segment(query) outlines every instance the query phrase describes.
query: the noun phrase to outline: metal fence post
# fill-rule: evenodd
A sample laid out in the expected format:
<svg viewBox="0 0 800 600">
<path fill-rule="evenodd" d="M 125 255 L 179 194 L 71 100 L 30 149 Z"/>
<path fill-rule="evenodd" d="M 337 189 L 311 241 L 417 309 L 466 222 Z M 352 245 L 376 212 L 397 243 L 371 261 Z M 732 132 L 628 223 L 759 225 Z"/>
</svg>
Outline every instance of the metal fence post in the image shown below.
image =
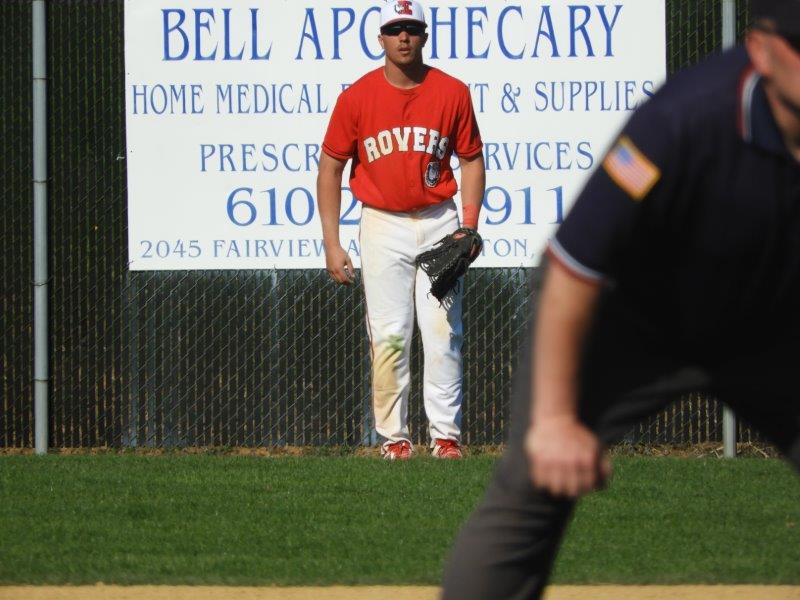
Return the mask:
<svg viewBox="0 0 800 600">
<path fill-rule="evenodd" d="M 139 444 L 139 396 L 140 392 L 139 369 L 139 312 L 137 279 L 128 268 L 125 277 L 127 283 L 125 291 L 125 307 L 127 334 L 127 350 L 129 358 L 129 370 L 130 376 L 128 390 L 129 405 L 126 412 L 127 422 L 123 427 L 122 447 L 137 448 Z"/>
<path fill-rule="evenodd" d="M 48 313 L 47 199 L 47 165 L 46 40 L 46 13 L 45 0 L 33 0 L 32 5 L 32 45 L 33 125 L 33 239 L 34 274 L 33 278 L 34 296 L 34 408 L 35 454 L 46 454 L 48 444 L 48 382 L 49 378 Z"/>
<path fill-rule="evenodd" d="M 732 47 L 736 42 L 736 0 L 722 0 L 722 43 L 723 49 Z M 726 404 L 723 408 L 723 438 L 724 456 L 727 458 L 732 458 L 736 456 L 736 417 L 733 411 Z"/>
</svg>

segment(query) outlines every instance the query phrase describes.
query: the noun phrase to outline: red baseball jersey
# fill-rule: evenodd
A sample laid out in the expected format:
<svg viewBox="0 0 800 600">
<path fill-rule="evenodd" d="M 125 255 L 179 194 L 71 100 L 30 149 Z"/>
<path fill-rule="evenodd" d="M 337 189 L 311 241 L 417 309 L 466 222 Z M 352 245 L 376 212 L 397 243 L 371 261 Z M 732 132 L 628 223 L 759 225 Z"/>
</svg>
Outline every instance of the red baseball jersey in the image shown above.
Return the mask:
<svg viewBox="0 0 800 600">
<path fill-rule="evenodd" d="M 470 159 L 482 150 L 482 143 L 468 88 L 465 84 L 438 69 L 430 67 L 423 82 L 414 88 L 406 90 L 394 87 L 386 80 L 382 67 L 368 73 L 339 95 L 323 144 L 324 153 L 341 160 L 353 159 L 349 184 L 355 197 L 369 206 L 390 211 L 409 211 L 436 204 L 453 197 L 458 188 L 449 162 L 453 153 Z"/>
</svg>

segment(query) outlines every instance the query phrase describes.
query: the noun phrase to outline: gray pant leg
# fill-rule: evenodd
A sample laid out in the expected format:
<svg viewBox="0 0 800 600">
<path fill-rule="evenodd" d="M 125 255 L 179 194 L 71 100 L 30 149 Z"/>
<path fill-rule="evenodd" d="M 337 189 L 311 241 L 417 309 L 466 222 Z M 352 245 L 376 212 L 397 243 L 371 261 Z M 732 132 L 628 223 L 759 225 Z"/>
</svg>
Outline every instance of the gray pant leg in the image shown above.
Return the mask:
<svg viewBox="0 0 800 600">
<path fill-rule="evenodd" d="M 530 406 L 530 379 L 527 367 L 530 363 L 530 344 L 526 344 L 521 357 L 512 398 L 511 432 L 508 448 L 497 468 L 484 499 L 459 534 L 445 570 L 443 585 L 445 600 L 488 600 L 535 599 L 540 597 L 546 585 L 563 533 L 575 504 L 537 491 L 529 480 L 527 460 L 523 447 Z M 630 313 L 624 308 L 606 304 L 599 315 L 589 341 L 584 363 L 591 366 L 580 377 L 585 389 L 581 399 L 581 418 L 606 442 L 625 433 L 638 419 L 661 408 L 677 393 L 693 388 L 697 381 L 691 377 L 670 378 L 680 367 L 651 349 L 639 324 L 628 318 Z M 642 396 L 629 394 L 637 390 L 645 392 Z"/>
<path fill-rule="evenodd" d="M 445 572 L 443 586 L 445 600 L 526 600 L 539 598 L 545 586 L 564 529 L 571 514 L 574 502 L 558 500 L 534 490 L 527 478 L 527 467 L 521 444 L 508 450 L 498 465 L 494 477 L 485 497 L 459 534 Z"/>
<path fill-rule="evenodd" d="M 447 564 L 443 580 L 443 600 L 526 600 L 539 598 L 545 588 L 562 535 L 574 506 L 574 502 L 557 499 L 535 490 L 529 479 L 527 461 L 523 446 L 528 421 L 530 388 L 525 365 L 529 364 L 531 348 L 528 340 L 523 346 L 512 396 L 509 439 L 505 453 L 498 463 L 487 491 L 481 503 L 459 533 Z"/>
</svg>

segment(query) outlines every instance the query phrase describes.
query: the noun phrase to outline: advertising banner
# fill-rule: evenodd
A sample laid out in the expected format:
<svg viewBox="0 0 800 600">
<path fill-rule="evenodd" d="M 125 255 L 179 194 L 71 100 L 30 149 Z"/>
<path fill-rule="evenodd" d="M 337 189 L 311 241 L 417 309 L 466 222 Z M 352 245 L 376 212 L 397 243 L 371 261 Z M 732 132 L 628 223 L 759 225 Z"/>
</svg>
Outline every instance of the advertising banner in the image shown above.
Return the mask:
<svg viewBox="0 0 800 600">
<path fill-rule="evenodd" d="M 129 264 L 131 270 L 325 268 L 315 186 L 322 141 L 339 93 L 365 73 L 383 66 L 384 57 L 377 39 L 381 0 L 216 0 L 125 0 L 125 33 Z M 538 1 L 489 0 L 469 2 L 424 1 L 429 38 L 424 51 L 425 61 L 468 84 L 484 143 L 488 183 L 479 225 L 486 247 L 473 267 L 517 267 L 537 264 L 544 246 L 631 111 L 648 98 L 665 79 L 665 0 L 620 0 L 587 4 L 560 0 Z M 340 226 L 342 245 L 359 265 L 358 235 L 360 204 L 349 188 L 345 169 Z"/>
</svg>

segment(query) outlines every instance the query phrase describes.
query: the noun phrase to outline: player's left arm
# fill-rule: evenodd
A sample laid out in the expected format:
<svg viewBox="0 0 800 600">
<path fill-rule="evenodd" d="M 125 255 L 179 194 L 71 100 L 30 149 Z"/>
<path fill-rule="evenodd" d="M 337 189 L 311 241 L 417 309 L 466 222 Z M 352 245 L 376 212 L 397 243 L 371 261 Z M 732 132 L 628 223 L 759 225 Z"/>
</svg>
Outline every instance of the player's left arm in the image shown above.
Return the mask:
<svg viewBox="0 0 800 600">
<path fill-rule="evenodd" d="M 479 153 L 474 156 L 467 158 L 459 157 L 461 176 L 461 184 L 460 188 L 462 201 L 463 217 L 462 227 L 477 230 L 479 214 L 485 191 L 485 167 L 483 154 Z"/>
<path fill-rule="evenodd" d="M 485 191 L 485 165 L 482 151 L 483 144 L 468 86 L 462 84 L 458 97 L 458 120 L 456 128 L 454 151 L 458 155 L 461 173 L 461 193 L 463 218 L 462 227 L 477 230 L 479 215 Z"/>
</svg>

